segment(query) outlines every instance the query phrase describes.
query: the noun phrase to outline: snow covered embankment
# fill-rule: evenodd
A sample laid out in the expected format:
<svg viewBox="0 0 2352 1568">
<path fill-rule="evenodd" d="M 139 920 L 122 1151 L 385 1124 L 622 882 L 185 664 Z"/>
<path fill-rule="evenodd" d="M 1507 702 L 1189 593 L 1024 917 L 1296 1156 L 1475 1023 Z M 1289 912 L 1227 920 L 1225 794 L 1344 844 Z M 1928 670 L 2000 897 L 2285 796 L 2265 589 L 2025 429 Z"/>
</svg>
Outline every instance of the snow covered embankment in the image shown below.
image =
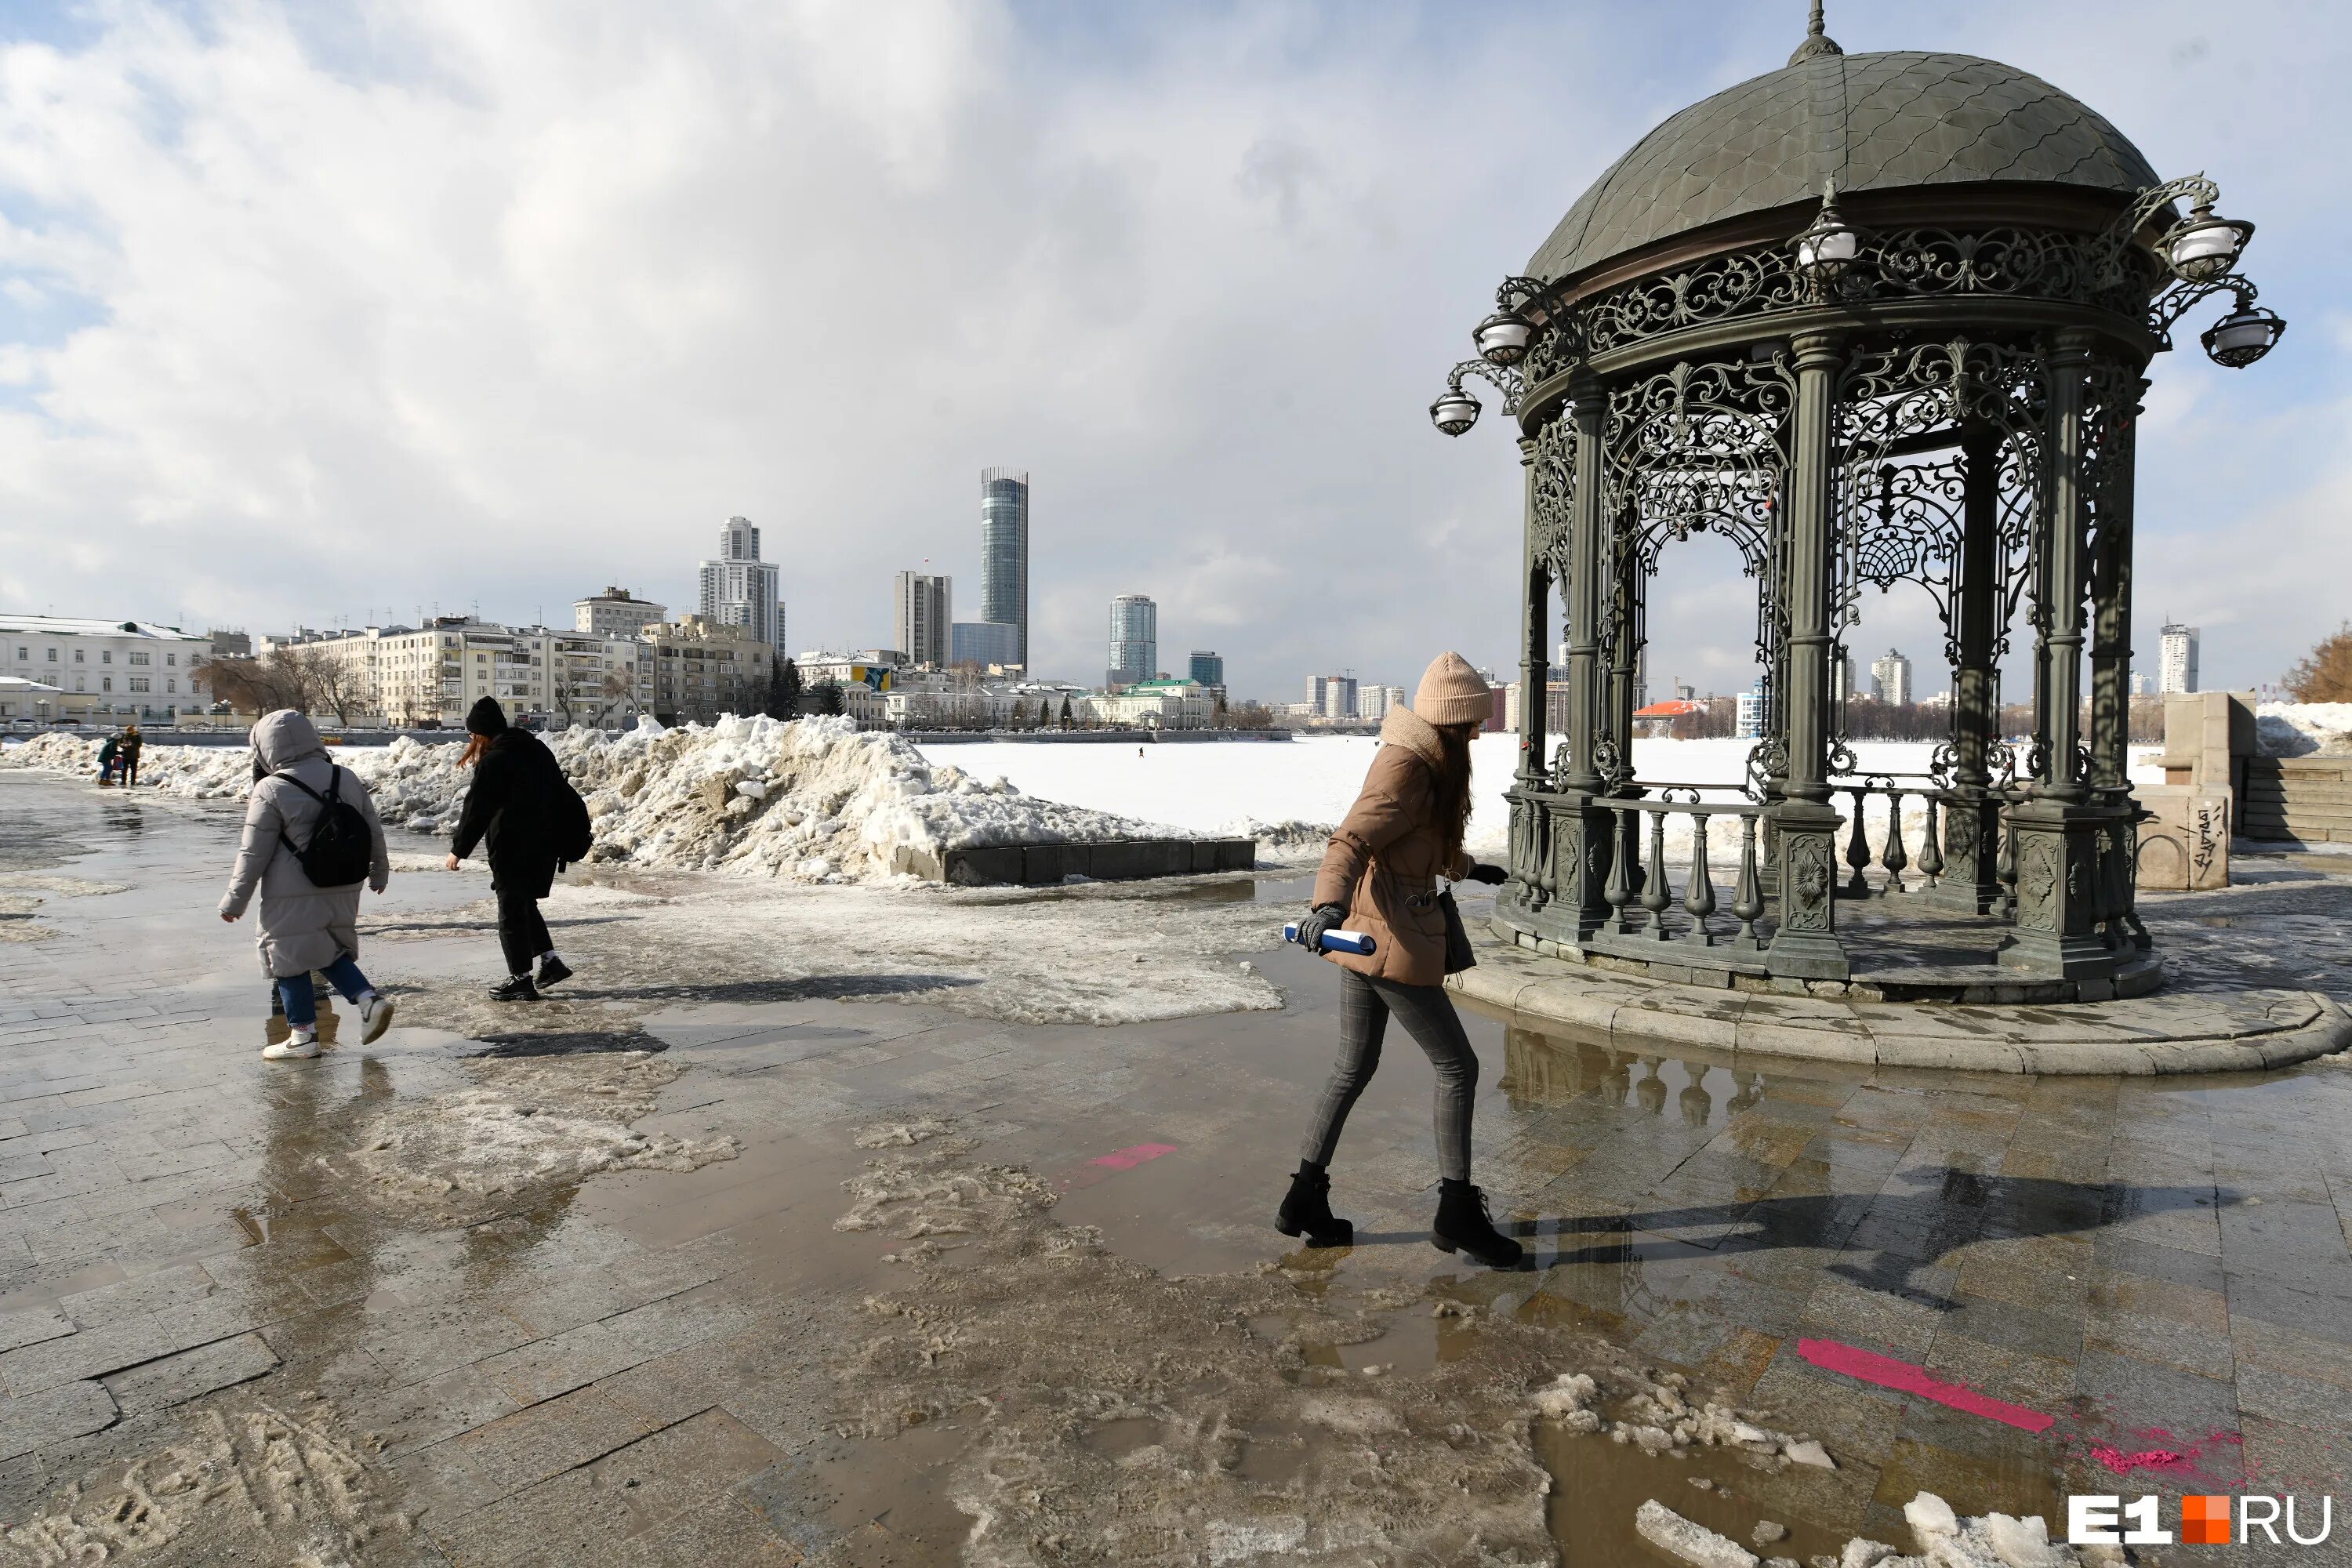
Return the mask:
<svg viewBox="0 0 2352 1568">
<path fill-rule="evenodd" d="M 2257 710 L 2257 744 L 2263 755 L 2276 757 L 2352 755 L 2352 703 L 2262 703 Z"/>
<path fill-rule="evenodd" d="M 984 783 L 953 766 L 929 762 L 913 746 L 893 735 L 858 732 L 849 719 L 810 718 L 791 724 L 734 717 L 667 731 L 648 721 L 623 733 L 572 729 L 546 738 L 568 776 L 586 799 L 596 828 L 594 859 L 658 869 L 719 869 L 814 882 L 855 881 L 890 875 L 900 847 L 929 851 L 1010 845 L 1192 836 L 1118 816 L 1024 795 L 1004 780 Z M 335 759 L 367 782 L 385 826 L 429 835 L 454 827 L 467 786 L 457 743 L 423 744 L 404 737 L 384 747 L 339 750 Z M 173 796 L 203 800 L 242 798 L 250 785 L 250 753 L 242 747 L 149 746 L 142 757 L 141 782 Z M 97 742 L 51 733 L 0 754 L 0 765 L 94 775 Z"/>
</svg>

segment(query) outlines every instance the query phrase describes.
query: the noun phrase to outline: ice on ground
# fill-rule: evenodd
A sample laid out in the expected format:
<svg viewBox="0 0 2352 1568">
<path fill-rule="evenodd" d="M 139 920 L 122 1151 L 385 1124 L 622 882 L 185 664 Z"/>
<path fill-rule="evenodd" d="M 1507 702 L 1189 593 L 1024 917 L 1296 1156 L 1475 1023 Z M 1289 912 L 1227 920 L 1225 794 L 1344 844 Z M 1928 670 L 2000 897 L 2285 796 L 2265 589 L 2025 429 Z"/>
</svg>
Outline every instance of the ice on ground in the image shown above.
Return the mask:
<svg viewBox="0 0 2352 1568">
<path fill-rule="evenodd" d="M 1696 1568 L 1758 1568 L 1759 1559 L 1753 1553 L 1727 1538 L 1687 1519 L 1654 1499 L 1642 1502 L 1636 1515 L 1636 1530 L 1643 1539 L 1668 1554 Z"/>
<path fill-rule="evenodd" d="M 2325 756 L 2352 756 L 2352 702 L 2294 704 L 2265 702 L 2256 708 L 2257 742 L 2263 754 L 2274 757 Z"/>
<path fill-rule="evenodd" d="M 705 1141 L 635 1131 L 629 1125 L 655 1111 L 660 1091 L 686 1069 L 661 1057 L 633 1051 L 475 1060 L 466 1064 L 475 1087 L 395 1103 L 359 1130 L 349 1160 L 379 1197 L 409 1205 L 423 1204 L 454 1223 L 469 1222 L 484 1207 L 511 1207 L 511 1200 L 610 1170 L 655 1169 L 684 1172 L 738 1155 L 740 1145 L 730 1135 Z"/>
<path fill-rule="evenodd" d="M 811 718 L 793 722 L 728 717 L 709 726 L 641 727 L 619 733 L 574 728 L 546 738 L 567 775 L 587 801 L 596 837 L 592 859 L 656 868 L 708 868 L 806 881 L 857 881 L 897 875 L 901 849 L 929 853 L 1003 845 L 1101 841 L 1184 833 L 1134 816 L 1031 796 L 1001 780 L 987 784 L 887 732 L 859 732 L 848 718 Z M 386 746 L 338 750 L 335 760 L 366 782 L 386 826 L 434 834 L 455 828 L 468 782 L 455 742 L 427 744 L 402 736 Z M 150 745 L 142 756 L 141 786 L 194 800 L 241 800 L 250 787 L 250 754 L 247 748 Z M 5 752 L 0 765 L 93 775 L 99 741 L 50 733 Z"/>
<path fill-rule="evenodd" d="M 383 1560 L 375 1548 L 412 1535 L 409 1519 L 382 1506 L 372 1493 L 370 1470 L 359 1448 L 336 1432 L 336 1412 L 320 1401 L 286 1409 L 258 1399 L 233 1399 L 218 1406 L 193 1410 L 181 1440 L 124 1466 L 105 1466 L 57 1494 L 23 1523 L 0 1533 L 7 1562 L 44 1565 L 96 1563 L 169 1552 L 171 1561 L 187 1563 L 247 1562 L 327 1564 Z"/>
<path fill-rule="evenodd" d="M 1965 1519 L 1939 1496 L 1923 1490 L 1903 1508 L 1904 1516 L 1919 1547 L 1920 1556 L 1906 1556 L 1888 1544 L 1859 1537 L 1847 1542 L 1836 1563 L 1839 1568 L 2084 1568 L 2124 1562 L 2119 1548 L 2091 1546 L 2078 1553 L 2072 1545 L 2052 1541 L 2046 1522 L 2039 1516 L 2013 1517 L 1996 1512 Z"/>
<path fill-rule="evenodd" d="M 1111 1025 L 1281 1008 L 1284 996 L 1263 971 L 1238 968 L 1232 956 L 1275 946 L 1286 911 L 1250 900 L 1250 885 L 1229 876 L 1151 884 L 1160 893 L 1229 893 L 1239 897 L 1135 897 L 1132 884 L 1105 883 L 1060 889 L 954 889 L 933 883 L 831 887 L 780 886 L 718 876 L 646 876 L 628 868 L 586 868 L 558 882 L 544 910 L 560 949 L 581 978 L 550 992 L 534 1016 L 534 1027 L 611 1027 L 614 1013 L 638 1016 L 684 1002 L 773 1003 L 847 998 L 931 1005 L 1004 1023 Z M 496 916 L 486 901 L 437 910 L 362 911 L 362 964 L 397 951 L 374 945 L 487 931 Z M 511 1026 L 511 1020 L 473 985 L 436 978 L 420 994 L 403 987 L 403 1021 L 477 1035 Z M 1294 947 L 1270 965 L 1276 974 L 1318 962 Z M 484 964 L 497 965 L 496 945 L 479 936 Z M 370 974 L 402 981 L 398 968 Z"/>
</svg>

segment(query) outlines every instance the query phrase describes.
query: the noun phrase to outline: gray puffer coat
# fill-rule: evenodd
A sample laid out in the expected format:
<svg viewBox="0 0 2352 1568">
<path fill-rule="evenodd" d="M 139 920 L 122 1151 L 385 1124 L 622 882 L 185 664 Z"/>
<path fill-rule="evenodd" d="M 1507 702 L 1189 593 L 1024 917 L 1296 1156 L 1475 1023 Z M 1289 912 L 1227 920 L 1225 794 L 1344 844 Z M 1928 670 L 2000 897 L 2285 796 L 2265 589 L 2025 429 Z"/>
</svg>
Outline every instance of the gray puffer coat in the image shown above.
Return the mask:
<svg viewBox="0 0 2352 1568">
<path fill-rule="evenodd" d="M 307 845 L 323 807 L 281 774 L 289 774 L 324 796 L 336 782 L 338 798 L 356 805 L 371 828 L 371 860 L 367 885 L 381 893 L 387 885 L 390 868 L 383 831 L 365 785 L 350 770 L 337 768 L 308 717 L 290 710 L 269 713 L 254 727 L 251 740 L 261 766 L 272 774 L 255 783 L 249 797 L 241 847 L 220 912 L 230 917 L 244 914 L 257 886 L 262 898 L 256 938 L 264 971 L 270 978 L 291 978 L 331 964 L 341 955 L 357 956 L 356 920 L 362 885 L 323 889 L 312 884 L 289 844 Z"/>
</svg>

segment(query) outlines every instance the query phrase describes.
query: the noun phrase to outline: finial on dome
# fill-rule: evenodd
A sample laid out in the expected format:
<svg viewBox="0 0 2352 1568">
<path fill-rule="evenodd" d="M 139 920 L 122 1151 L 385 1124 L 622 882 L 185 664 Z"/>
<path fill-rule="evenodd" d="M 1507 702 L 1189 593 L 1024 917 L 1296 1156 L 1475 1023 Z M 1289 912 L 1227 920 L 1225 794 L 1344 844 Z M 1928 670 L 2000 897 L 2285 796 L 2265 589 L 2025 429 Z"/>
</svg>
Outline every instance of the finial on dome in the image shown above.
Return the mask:
<svg viewBox="0 0 2352 1568">
<path fill-rule="evenodd" d="M 1807 37 L 1790 56 L 1788 64 L 1793 66 L 1822 56 L 1842 56 L 1843 51 L 1836 42 L 1826 36 L 1822 0 L 1812 0 L 1810 9 Z"/>
</svg>

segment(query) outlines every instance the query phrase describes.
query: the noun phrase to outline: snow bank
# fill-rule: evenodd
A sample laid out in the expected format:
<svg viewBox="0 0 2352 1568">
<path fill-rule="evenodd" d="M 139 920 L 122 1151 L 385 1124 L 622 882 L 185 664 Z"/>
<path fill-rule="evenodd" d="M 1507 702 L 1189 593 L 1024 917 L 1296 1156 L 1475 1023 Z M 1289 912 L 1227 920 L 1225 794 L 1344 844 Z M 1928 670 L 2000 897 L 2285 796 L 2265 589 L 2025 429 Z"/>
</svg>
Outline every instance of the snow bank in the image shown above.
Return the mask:
<svg viewBox="0 0 2352 1568">
<path fill-rule="evenodd" d="M 2262 703 L 2257 710 L 2257 742 L 2263 755 L 2277 757 L 2352 755 L 2352 703 Z"/>
<path fill-rule="evenodd" d="M 793 724 L 734 717 L 668 730 L 648 721 L 619 733 L 576 729 L 546 737 L 567 774 L 587 801 L 597 836 L 593 859 L 658 868 L 721 869 L 816 882 L 853 881 L 891 874 L 901 847 L 931 852 L 1017 843 L 1088 842 L 1184 833 L 1118 815 L 1029 796 L 1003 780 L 984 784 L 958 767 L 932 762 L 896 735 L 858 732 L 847 718 L 810 718 Z M 367 783 L 386 826 L 435 834 L 455 826 L 467 784 L 456 742 L 425 744 L 403 736 L 385 747 L 338 750 L 336 760 Z M 142 756 L 141 785 L 190 800 L 235 800 L 250 788 L 250 752 L 243 747 L 149 746 Z M 7 752 L 0 765 L 90 774 L 96 771 L 97 741 L 49 733 Z"/>
</svg>

